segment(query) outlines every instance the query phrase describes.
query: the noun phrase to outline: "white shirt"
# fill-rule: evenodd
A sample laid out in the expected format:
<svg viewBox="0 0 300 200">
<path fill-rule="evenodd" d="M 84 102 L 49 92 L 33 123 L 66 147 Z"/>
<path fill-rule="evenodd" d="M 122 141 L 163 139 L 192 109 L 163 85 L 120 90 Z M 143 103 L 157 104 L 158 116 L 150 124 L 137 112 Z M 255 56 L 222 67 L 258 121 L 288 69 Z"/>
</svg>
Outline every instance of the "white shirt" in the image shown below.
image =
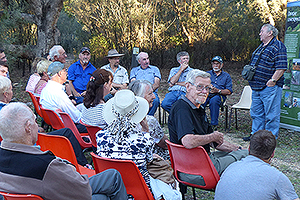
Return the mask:
<svg viewBox="0 0 300 200">
<path fill-rule="evenodd" d="M 73 104 L 64 91 L 64 86 L 61 84 L 54 81 L 49 80 L 47 84 L 43 90 L 42 90 L 40 98 L 40 102 L 43 108 L 50 109 L 55 111 L 58 109 L 62 110 L 63 112 L 68 113 L 74 122 L 77 123 L 79 122 L 81 117 L 81 113 Z"/>
</svg>

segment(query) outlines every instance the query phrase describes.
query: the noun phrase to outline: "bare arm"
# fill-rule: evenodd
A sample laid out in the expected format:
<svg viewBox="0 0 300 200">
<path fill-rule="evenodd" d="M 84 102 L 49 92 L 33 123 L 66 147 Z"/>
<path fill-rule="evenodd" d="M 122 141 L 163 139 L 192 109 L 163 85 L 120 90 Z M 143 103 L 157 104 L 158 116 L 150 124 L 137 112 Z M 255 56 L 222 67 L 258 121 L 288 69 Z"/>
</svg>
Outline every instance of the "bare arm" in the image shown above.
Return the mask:
<svg viewBox="0 0 300 200">
<path fill-rule="evenodd" d="M 77 97 L 81 96 L 82 95 L 78 93 L 75 89 L 72 82 L 74 81 L 69 80 L 69 87 L 73 95 Z"/>
<path fill-rule="evenodd" d="M 112 83 L 112 86 L 116 88 L 125 89 L 127 88 L 127 84 L 126 83 L 122 84 Z"/>
<path fill-rule="evenodd" d="M 173 76 L 170 78 L 169 85 L 171 86 L 175 85 L 178 81 L 180 77 L 182 72 L 188 67 L 188 64 L 186 63 L 182 63 L 184 64 L 181 64 L 179 71 Z M 184 86 L 183 84 L 182 86 Z"/>
<path fill-rule="evenodd" d="M 154 82 L 152 86 L 154 91 L 159 87 L 160 83 L 160 79 L 157 77 L 155 77 L 154 80 Z"/>
<path fill-rule="evenodd" d="M 181 141 L 183 145 L 184 146 L 189 149 L 204 145 L 208 144 L 212 142 L 215 142 L 219 144 L 219 147 L 223 142 L 223 133 L 216 131 L 213 132 L 213 133 L 205 135 L 200 135 L 188 134 L 184 136 L 181 140 Z"/>
<path fill-rule="evenodd" d="M 164 149 L 168 149 L 167 145 L 165 141 L 166 140 L 169 138 L 165 135 L 163 137 L 159 142 L 160 143 L 155 144 L 158 146 Z"/>
<path fill-rule="evenodd" d="M 239 146 L 231 143 L 227 141 L 224 141 L 222 144 L 216 147 L 217 150 L 223 151 L 227 152 L 236 151 L 239 149 Z"/>
<path fill-rule="evenodd" d="M 279 69 L 277 70 L 276 70 L 272 77 L 273 80 L 274 78 L 277 82 L 284 73 L 285 71 L 285 69 Z M 276 85 L 276 82 L 273 82 L 270 78 L 270 81 L 269 79 L 266 85 L 269 87 L 272 87 Z"/>
<path fill-rule="evenodd" d="M 220 94 L 225 96 L 226 95 L 230 95 L 231 93 L 231 91 L 227 89 L 222 89 Z M 210 94 L 211 93 L 219 93 L 219 91 L 220 89 L 213 87 L 212 86 Z"/>
</svg>

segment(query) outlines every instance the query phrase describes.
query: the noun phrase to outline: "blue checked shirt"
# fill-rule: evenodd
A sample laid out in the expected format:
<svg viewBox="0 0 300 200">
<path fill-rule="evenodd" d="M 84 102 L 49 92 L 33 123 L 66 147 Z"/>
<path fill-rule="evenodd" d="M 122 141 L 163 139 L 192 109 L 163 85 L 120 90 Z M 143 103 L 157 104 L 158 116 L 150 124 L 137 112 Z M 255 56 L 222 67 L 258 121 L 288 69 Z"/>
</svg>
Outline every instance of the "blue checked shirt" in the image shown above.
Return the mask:
<svg viewBox="0 0 300 200">
<path fill-rule="evenodd" d="M 276 70 L 281 69 L 287 69 L 287 57 L 286 48 L 284 44 L 280 41 L 275 38 L 273 38 L 268 45 L 262 54 L 260 59 L 259 62 L 256 67 L 256 71 L 252 81 L 249 81 L 249 84 L 253 90 L 261 90 L 265 88 L 267 83 L 269 79 L 271 79 Z M 259 55 L 263 49 L 263 42 L 252 55 L 252 59 L 250 65 L 254 66 L 256 62 L 258 59 Z M 283 76 L 275 83 L 280 87 L 282 87 L 284 82 L 284 76 Z"/>
</svg>

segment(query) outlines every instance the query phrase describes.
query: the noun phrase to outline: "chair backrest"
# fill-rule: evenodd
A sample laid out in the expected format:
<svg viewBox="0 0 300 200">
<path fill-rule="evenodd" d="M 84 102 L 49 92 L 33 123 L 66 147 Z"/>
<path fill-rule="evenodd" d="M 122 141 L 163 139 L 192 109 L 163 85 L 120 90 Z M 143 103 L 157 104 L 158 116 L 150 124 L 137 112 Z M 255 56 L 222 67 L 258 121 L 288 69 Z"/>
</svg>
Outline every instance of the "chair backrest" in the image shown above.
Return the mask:
<svg viewBox="0 0 300 200">
<path fill-rule="evenodd" d="M 83 149 L 87 148 L 91 148 L 92 147 L 92 143 L 90 138 L 89 137 L 90 136 L 85 136 L 83 137 L 87 137 L 89 138 L 90 142 L 85 142 L 82 138 L 82 137 L 74 123 L 70 116 L 66 113 L 62 112 L 59 112 L 59 114 L 61 117 L 66 128 L 70 128 L 77 139 L 79 143 L 82 148 Z"/>
<path fill-rule="evenodd" d="M 79 172 L 79 168 L 78 164 L 72 145 L 68 139 L 66 137 L 62 136 L 55 135 L 51 135 L 40 133 L 38 133 L 38 142 L 37 142 L 40 146 L 42 151 L 46 151 L 48 150 L 50 151 L 56 156 L 69 161 L 70 162 L 75 165 L 77 171 Z"/>
<path fill-rule="evenodd" d="M 171 141 L 165 140 L 168 146 L 171 162 L 172 167 L 174 171 L 174 174 L 177 180 L 182 183 L 190 186 L 208 190 L 213 190 L 218 182 L 220 178 L 218 173 L 215 168 L 205 149 L 201 146 L 192 149 L 188 149 L 181 145 L 176 144 L 169 142 Z M 196 185 L 182 181 L 178 178 L 178 172 L 181 172 L 194 175 L 200 175 L 204 178 L 205 186 Z"/>
<path fill-rule="evenodd" d="M 23 200 L 42 200 L 44 199 L 39 196 L 32 194 L 14 194 L 2 192 L 0 192 L 0 195 L 3 195 L 5 200 L 20 200 L 18 199 Z"/>
<path fill-rule="evenodd" d="M 49 125 L 50 126 L 51 126 L 51 122 L 49 117 L 47 113 L 45 112 L 44 107 L 43 109 L 40 105 L 40 112 L 41 110 L 42 117 L 45 123 Z"/>
<path fill-rule="evenodd" d="M 43 118 L 42 114 L 40 110 L 39 102 L 36 97 L 35 95 L 28 91 L 27 92 L 29 95 L 31 99 L 34 106 L 36 112 L 39 116 Z"/>
<path fill-rule="evenodd" d="M 250 109 L 252 101 L 252 90 L 250 86 L 248 85 L 249 86 L 245 86 L 242 93 L 241 97 L 238 103 L 236 103 L 240 106 L 246 107 Z"/>
<path fill-rule="evenodd" d="M 65 126 L 64 124 L 58 115 L 53 110 L 47 109 L 41 107 L 41 109 L 48 117 L 50 121 L 52 128 L 58 130 L 66 127 Z"/>
<path fill-rule="evenodd" d="M 154 199 L 140 172 L 139 170 L 133 161 L 129 160 L 121 160 L 105 158 L 99 156 L 93 153 L 91 153 L 96 173 L 99 173 L 105 170 L 110 169 L 115 169 L 120 172 L 121 176 L 126 188 L 127 193 L 132 195 L 136 200 L 154 200 Z"/>
<path fill-rule="evenodd" d="M 96 148 L 97 148 L 96 135 L 96 134 L 99 130 L 103 130 L 100 127 L 96 126 L 89 125 L 84 123 L 81 121 L 80 123 L 84 125 L 87 128 L 88 134 L 89 135 L 92 142 L 92 146 Z"/>
</svg>

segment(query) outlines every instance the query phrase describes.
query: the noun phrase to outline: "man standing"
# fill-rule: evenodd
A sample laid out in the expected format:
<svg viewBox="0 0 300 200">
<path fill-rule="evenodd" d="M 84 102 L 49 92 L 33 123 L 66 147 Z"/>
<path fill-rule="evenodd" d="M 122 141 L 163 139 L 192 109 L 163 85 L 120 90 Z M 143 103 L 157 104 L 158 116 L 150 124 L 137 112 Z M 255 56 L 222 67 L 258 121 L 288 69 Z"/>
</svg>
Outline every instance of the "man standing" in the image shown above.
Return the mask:
<svg viewBox="0 0 300 200">
<path fill-rule="evenodd" d="M 170 141 L 177 144 L 180 144 L 189 149 L 201 146 L 207 151 L 218 173 L 221 175 L 224 170 L 232 163 L 244 157 L 248 154 L 247 150 L 243 150 L 238 145 L 232 144 L 224 140 L 223 132 L 213 131 L 211 125 L 210 125 L 206 116 L 205 109 L 201 106 L 206 100 L 211 85 L 210 75 L 206 72 L 196 69 L 189 71 L 186 78 L 186 95 L 177 100 L 172 107 L 169 117 L 168 125 L 170 138 Z M 203 184 L 203 180 L 201 176 L 196 176 L 183 173 L 179 174 L 180 179 L 190 183 L 201 185 Z M 220 151 L 210 152 L 210 146 Z"/>
<path fill-rule="evenodd" d="M 212 76 L 210 77 L 212 86 L 210 92 L 206 101 L 203 106 L 206 107 L 207 104 L 209 104 L 211 121 L 211 125 L 215 128 L 218 124 L 218 121 L 220 105 L 221 107 L 226 99 L 226 96 L 231 94 L 232 92 L 232 80 L 230 76 L 227 72 L 222 71 L 223 65 L 223 61 L 221 57 L 219 56 L 215 56 L 212 60 L 211 62 L 212 66 L 212 70 L 208 71 L 208 73 Z"/>
<path fill-rule="evenodd" d="M 252 134 L 259 130 L 263 130 L 265 129 L 271 131 L 277 138 L 279 133 L 280 117 L 282 90 L 284 79 L 283 75 L 287 67 L 287 60 L 286 47 L 281 41 L 277 40 L 278 30 L 270 24 L 264 24 L 261 29 L 260 34 L 260 39 L 262 43 L 255 51 L 252 55 L 251 64 L 252 66 L 256 65 L 256 70 L 253 78 L 254 79 L 248 82 L 252 89 L 252 104 L 250 110 L 250 114 L 253 120 L 252 123 L 252 131 L 250 136 L 242 138 L 246 141 L 249 141 Z M 259 62 L 256 64 L 256 63 L 259 58 Z"/>
<path fill-rule="evenodd" d="M 51 61 L 56 62 L 54 61 L 58 61 L 65 64 L 66 60 L 67 55 L 65 51 L 61 45 L 55 45 L 50 49 L 49 54 Z"/>
<path fill-rule="evenodd" d="M 109 64 L 102 66 L 101 69 L 104 69 L 111 72 L 113 74 L 112 89 L 110 93 L 104 97 L 105 102 L 106 101 L 113 97 L 117 90 L 124 89 L 126 89 L 129 82 L 127 70 L 123 67 L 119 65 L 121 56 L 124 56 L 124 54 L 119 54 L 116 49 L 113 49 L 109 51 L 107 56 L 106 57 L 108 58 Z"/>
<path fill-rule="evenodd" d="M 185 81 L 187 73 L 193 69 L 188 65 L 189 61 L 189 56 L 188 52 L 184 51 L 177 53 L 177 60 L 181 66 L 172 68 L 169 75 L 168 82 L 170 87 L 169 88 L 169 93 L 167 93 L 161 105 L 163 109 L 167 111 L 169 113 L 173 104 L 174 103 L 179 99 L 181 95 L 185 95 L 186 91 L 185 85 Z"/>
<path fill-rule="evenodd" d="M 36 118 L 31 110 L 24 103 L 10 103 L 0 111 L 0 131 L 2 139 L 0 151 L 0 180 L 1 178 L 0 190 L 6 192 L 24 194 L 30 193 L 38 195 L 45 199 L 51 200 L 64 199 L 80 200 L 101 199 L 113 199 L 120 200 L 127 199 L 127 195 L 125 187 L 120 174 L 116 170 L 112 169 L 107 170 L 88 178 L 87 175 L 80 175 L 72 164 L 66 160 L 56 157 L 49 151 L 44 152 L 34 146 L 38 138 L 38 124 L 35 122 Z"/>
<path fill-rule="evenodd" d="M 148 80 L 152 85 L 154 92 L 156 98 L 155 98 L 152 106 L 149 110 L 148 114 L 153 116 L 155 114 L 156 110 L 159 105 L 160 101 L 157 92 L 157 90 L 160 84 L 161 76 L 160 72 L 158 68 L 158 67 L 150 65 L 150 63 L 148 53 L 144 52 L 140 52 L 137 56 L 137 61 L 139 62 L 140 66 L 136 67 L 131 70 L 130 77 L 130 82 L 134 81 L 135 80 Z"/>
<path fill-rule="evenodd" d="M 230 165 L 223 173 L 217 185 L 215 195 L 215 200 L 253 200 L 280 199 L 299 200 L 293 186 L 287 176 L 275 168 L 270 165 L 271 159 L 274 156 L 276 144 L 276 139 L 272 132 L 265 130 L 260 130 L 253 134 L 250 140 L 249 152 L 249 156 L 241 160 Z"/>
<path fill-rule="evenodd" d="M 85 94 L 87 84 L 89 81 L 91 76 L 90 76 L 96 69 L 90 62 L 91 55 L 90 53 L 90 49 L 86 47 L 83 47 L 80 51 L 79 56 L 79 60 L 71 65 L 68 69 L 68 74 L 69 86 L 73 96 L 77 97 L 76 102 L 78 103 L 82 103 L 84 92 Z"/>
</svg>

